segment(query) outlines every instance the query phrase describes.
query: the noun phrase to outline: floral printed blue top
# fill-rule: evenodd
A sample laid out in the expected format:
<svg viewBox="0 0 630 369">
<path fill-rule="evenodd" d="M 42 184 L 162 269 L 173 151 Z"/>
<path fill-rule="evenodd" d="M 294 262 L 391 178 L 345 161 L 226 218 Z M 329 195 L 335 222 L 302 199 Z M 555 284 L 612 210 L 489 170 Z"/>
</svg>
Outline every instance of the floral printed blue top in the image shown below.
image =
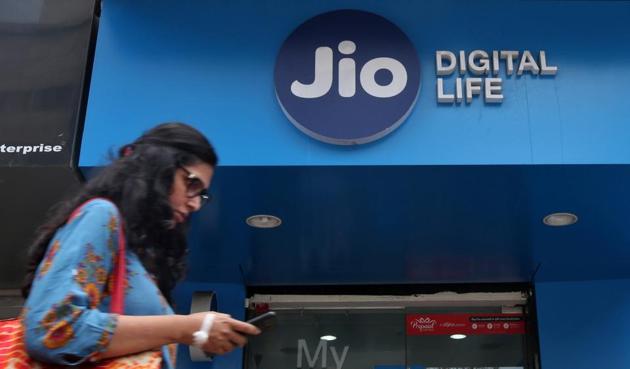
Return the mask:
<svg viewBox="0 0 630 369">
<path fill-rule="evenodd" d="M 75 365 L 85 361 L 95 361 L 108 346 L 117 323 L 117 315 L 109 313 L 110 295 L 114 261 L 118 248 L 118 233 L 120 229 L 120 220 L 118 210 L 114 204 L 104 199 L 95 199 L 85 205 L 75 217 L 56 232 L 49 245 L 45 256 L 37 270 L 35 279 L 23 313 L 25 329 L 25 343 L 30 356 L 38 360 L 66 365 Z M 136 255 L 128 249 L 126 253 L 127 273 L 124 301 L 124 315 L 161 315 L 174 313 Z M 163 368 L 174 368 L 175 345 L 162 347 Z"/>
</svg>

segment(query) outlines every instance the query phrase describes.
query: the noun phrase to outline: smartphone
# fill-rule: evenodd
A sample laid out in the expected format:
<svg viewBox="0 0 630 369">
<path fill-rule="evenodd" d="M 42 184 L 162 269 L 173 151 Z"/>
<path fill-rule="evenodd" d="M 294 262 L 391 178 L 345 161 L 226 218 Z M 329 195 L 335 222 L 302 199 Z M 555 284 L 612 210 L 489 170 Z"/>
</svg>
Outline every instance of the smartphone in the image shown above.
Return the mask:
<svg viewBox="0 0 630 369">
<path fill-rule="evenodd" d="M 248 320 L 246 322 L 250 324 L 254 325 L 260 329 L 263 329 L 271 327 L 275 322 L 277 318 L 276 317 L 276 313 L 272 311 L 268 311 L 268 312 L 262 314 Z"/>
</svg>

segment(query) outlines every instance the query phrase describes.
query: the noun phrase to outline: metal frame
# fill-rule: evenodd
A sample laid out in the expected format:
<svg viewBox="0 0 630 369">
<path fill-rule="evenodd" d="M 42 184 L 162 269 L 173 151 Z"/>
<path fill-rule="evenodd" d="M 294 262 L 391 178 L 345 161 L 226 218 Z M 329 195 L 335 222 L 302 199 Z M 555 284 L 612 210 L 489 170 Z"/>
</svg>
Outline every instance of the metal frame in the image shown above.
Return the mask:
<svg viewBox="0 0 630 369">
<path fill-rule="evenodd" d="M 255 294 L 246 301 L 245 308 L 263 304 L 274 310 L 301 309 L 390 309 L 412 307 L 466 307 L 500 306 L 516 308 L 523 305 L 527 302 L 527 294 L 521 290 L 513 292 L 483 292 L 467 293 L 441 292 L 433 294 L 421 294 L 401 296 L 395 295 L 295 295 Z"/>
</svg>

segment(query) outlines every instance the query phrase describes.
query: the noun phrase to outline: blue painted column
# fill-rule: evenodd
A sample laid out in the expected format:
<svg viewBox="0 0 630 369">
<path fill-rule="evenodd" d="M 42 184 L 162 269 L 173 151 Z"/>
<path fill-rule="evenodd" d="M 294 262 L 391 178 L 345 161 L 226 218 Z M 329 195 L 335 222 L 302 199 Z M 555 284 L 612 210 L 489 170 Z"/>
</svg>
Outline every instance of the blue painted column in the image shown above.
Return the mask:
<svg viewBox="0 0 630 369">
<path fill-rule="evenodd" d="M 630 334 L 630 279 L 589 281 L 536 283 L 536 290 L 541 352 L 541 366 L 545 369 L 582 369 L 605 368 L 630 368 Z"/>
</svg>

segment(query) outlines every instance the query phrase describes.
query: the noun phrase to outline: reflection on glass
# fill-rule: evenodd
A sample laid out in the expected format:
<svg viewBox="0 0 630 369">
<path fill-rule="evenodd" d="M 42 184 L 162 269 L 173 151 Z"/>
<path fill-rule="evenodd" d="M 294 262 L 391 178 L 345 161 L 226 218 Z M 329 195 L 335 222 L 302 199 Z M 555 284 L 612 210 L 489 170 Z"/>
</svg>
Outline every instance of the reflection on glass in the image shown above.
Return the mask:
<svg viewBox="0 0 630 369">
<path fill-rule="evenodd" d="M 246 369 L 305 369 L 316 368 L 339 369 L 364 369 L 377 367 L 385 369 L 393 363 L 404 363 L 405 357 L 404 311 L 400 309 L 392 310 L 334 310 L 278 311 L 278 319 L 276 325 L 259 336 L 252 338 L 247 346 Z M 322 336 L 336 336 L 335 340 L 321 340 Z"/>
</svg>

